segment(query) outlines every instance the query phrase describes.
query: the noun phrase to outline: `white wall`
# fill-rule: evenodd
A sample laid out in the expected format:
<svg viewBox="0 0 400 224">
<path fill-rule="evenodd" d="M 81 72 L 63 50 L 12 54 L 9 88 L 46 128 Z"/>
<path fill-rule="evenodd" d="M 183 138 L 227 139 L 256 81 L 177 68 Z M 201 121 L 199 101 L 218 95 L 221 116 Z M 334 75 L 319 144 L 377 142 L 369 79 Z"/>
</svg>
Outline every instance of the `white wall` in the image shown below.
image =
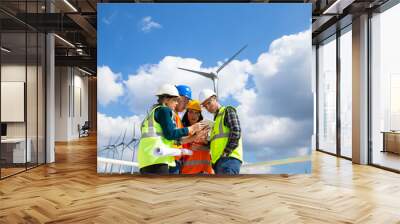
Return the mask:
<svg viewBox="0 0 400 224">
<path fill-rule="evenodd" d="M 78 124 L 83 125 L 88 119 L 88 78 L 76 68 L 68 67 L 56 67 L 56 75 L 55 112 L 56 125 L 55 140 L 58 141 L 67 141 L 79 138 L 78 128 Z"/>
<path fill-rule="evenodd" d="M 68 106 L 69 108 L 68 102 L 69 98 L 68 94 L 68 90 L 70 82 L 69 80 L 70 78 L 68 74 L 68 67 L 56 67 L 55 70 L 55 141 L 68 141 L 68 115 L 69 117 L 68 110 Z"/>
<path fill-rule="evenodd" d="M 12 138 L 24 138 L 25 134 L 30 141 L 31 154 L 33 163 L 39 157 L 39 163 L 44 163 L 45 143 L 44 136 L 45 132 L 44 128 L 45 124 L 44 115 L 44 86 L 42 68 L 34 66 L 22 64 L 13 64 L 3 64 L 1 67 L 2 82 L 22 82 L 26 83 L 26 107 L 24 102 L 22 102 L 23 105 L 17 109 L 10 107 L 1 107 L 2 113 L 18 113 L 11 110 L 19 110 L 23 117 L 26 111 L 27 117 L 22 119 L 22 122 L 7 122 L 7 137 Z M 10 97 L 6 95 L 1 95 L 2 99 Z M 19 90 L 22 95 L 25 90 Z M 7 94 L 4 91 L 2 88 L 2 94 Z"/>
<path fill-rule="evenodd" d="M 36 74 L 36 67 L 27 65 L 29 66 L 14 64 L 3 64 L 1 67 L 1 81 L 6 82 L 26 82 L 25 78 L 27 70 L 28 74 L 29 74 L 28 79 L 29 85 L 36 86 L 36 80 L 29 79 L 31 74 Z M 36 112 L 36 88 L 27 88 L 27 104 L 31 107 L 27 112 L 27 116 L 29 124 L 28 125 L 28 137 L 32 130 L 36 130 L 36 121 L 37 117 L 36 113 L 32 113 L 32 107 Z M 26 122 L 7 122 L 7 133 L 8 137 L 25 137 L 25 128 Z M 1 110 L 7 110 L 10 108 L 1 108 Z"/>
</svg>

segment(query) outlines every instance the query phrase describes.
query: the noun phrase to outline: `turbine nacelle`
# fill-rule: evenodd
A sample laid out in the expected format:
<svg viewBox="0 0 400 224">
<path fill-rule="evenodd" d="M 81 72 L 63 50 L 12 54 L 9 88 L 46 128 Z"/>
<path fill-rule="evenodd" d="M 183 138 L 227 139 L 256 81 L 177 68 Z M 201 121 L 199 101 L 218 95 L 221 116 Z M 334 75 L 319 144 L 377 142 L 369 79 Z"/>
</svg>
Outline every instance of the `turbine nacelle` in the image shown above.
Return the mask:
<svg viewBox="0 0 400 224">
<path fill-rule="evenodd" d="M 214 77 L 211 79 L 215 80 L 218 80 L 218 77 L 216 73 L 211 72 L 210 74 Z"/>
</svg>

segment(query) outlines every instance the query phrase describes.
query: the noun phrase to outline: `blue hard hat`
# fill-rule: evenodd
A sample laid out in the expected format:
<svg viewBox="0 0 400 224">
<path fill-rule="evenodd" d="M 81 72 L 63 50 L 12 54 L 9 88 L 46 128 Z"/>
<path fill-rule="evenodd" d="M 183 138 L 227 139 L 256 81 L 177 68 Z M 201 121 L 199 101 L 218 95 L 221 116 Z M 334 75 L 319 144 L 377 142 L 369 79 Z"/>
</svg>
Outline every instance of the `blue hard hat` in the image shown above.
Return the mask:
<svg viewBox="0 0 400 224">
<path fill-rule="evenodd" d="M 192 98 L 192 92 L 190 87 L 186 85 L 177 85 L 176 87 L 178 90 L 180 96 L 184 96 L 188 98 L 190 101 Z"/>
</svg>

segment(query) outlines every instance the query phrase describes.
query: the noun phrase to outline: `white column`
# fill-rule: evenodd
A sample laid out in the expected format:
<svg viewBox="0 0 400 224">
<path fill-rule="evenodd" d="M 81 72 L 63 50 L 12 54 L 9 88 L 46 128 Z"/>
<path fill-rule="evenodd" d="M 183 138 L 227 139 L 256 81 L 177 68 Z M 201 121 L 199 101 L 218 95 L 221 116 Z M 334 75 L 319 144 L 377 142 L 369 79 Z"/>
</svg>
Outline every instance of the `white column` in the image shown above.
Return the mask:
<svg viewBox="0 0 400 224">
<path fill-rule="evenodd" d="M 315 45 L 313 45 L 312 48 L 312 67 L 311 72 L 312 70 L 311 83 L 311 89 L 313 96 L 313 133 L 311 137 L 311 148 L 312 150 L 316 150 L 316 129 L 317 125 L 316 120 L 316 111 L 317 113 L 316 102 L 316 78 L 316 50 L 317 50 Z"/>
<path fill-rule="evenodd" d="M 47 74 L 46 78 L 47 90 L 46 95 L 47 99 L 46 118 L 46 141 L 47 145 L 46 152 L 46 163 L 50 163 L 55 161 L 55 148 L 54 144 L 55 124 L 55 73 L 54 69 L 55 65 L 55 57 L 54 50 L 55 46 L 54 41 L 54 34 L 47 34 L 46 39 L 47 50 L 46 55 L 47 59 Z"/>
<path fill-rule="evenodd" d="M 55 126 L 55 47 L 54 34 L 50 33 L 46 35 L 46 97 L 46 163 L 50 163 L 55 162 L 55 146 L 54 142 Z M 47 12 L 53 12 L 54 8 L 53 4 L 48 0 L 46 5 L 47 9 Z"/>
<path fill-rule="evenodd" d="M 359 164 L 368 164 L 368 81 L 368 15 L 365 14 L 353 19 L 352 30 L 352 71 L 353 75 L 352 80 L 352 96 L 353 94 L 352 103 L 352 162 Z"/>
</svg>

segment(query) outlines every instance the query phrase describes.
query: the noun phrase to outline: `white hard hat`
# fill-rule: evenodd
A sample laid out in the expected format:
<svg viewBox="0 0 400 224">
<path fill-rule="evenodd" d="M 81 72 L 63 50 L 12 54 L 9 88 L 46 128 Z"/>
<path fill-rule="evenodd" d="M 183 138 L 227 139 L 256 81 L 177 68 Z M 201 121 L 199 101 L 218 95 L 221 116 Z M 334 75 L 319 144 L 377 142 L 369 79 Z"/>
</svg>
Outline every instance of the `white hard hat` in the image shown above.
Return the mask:
<svg viewBox="0 0 400 224">
<path fill-rule="evenodd" d="M 205 89 L 201 91 L 199 95 L 199 100 L 202 105 L 204 102 L 205 101 L 212 96 L 216 96 L 216 94 L 213 90 L 209 89 Z"/>
<path fill-rule="evenodd" d="M 168 84 L 163 84 L 158 90 L 156 93 L 157 96 L 164 95 L 175 96 L 179 97 L 179 93 L 177 89 L 174 85 Z"/>
</svg>

